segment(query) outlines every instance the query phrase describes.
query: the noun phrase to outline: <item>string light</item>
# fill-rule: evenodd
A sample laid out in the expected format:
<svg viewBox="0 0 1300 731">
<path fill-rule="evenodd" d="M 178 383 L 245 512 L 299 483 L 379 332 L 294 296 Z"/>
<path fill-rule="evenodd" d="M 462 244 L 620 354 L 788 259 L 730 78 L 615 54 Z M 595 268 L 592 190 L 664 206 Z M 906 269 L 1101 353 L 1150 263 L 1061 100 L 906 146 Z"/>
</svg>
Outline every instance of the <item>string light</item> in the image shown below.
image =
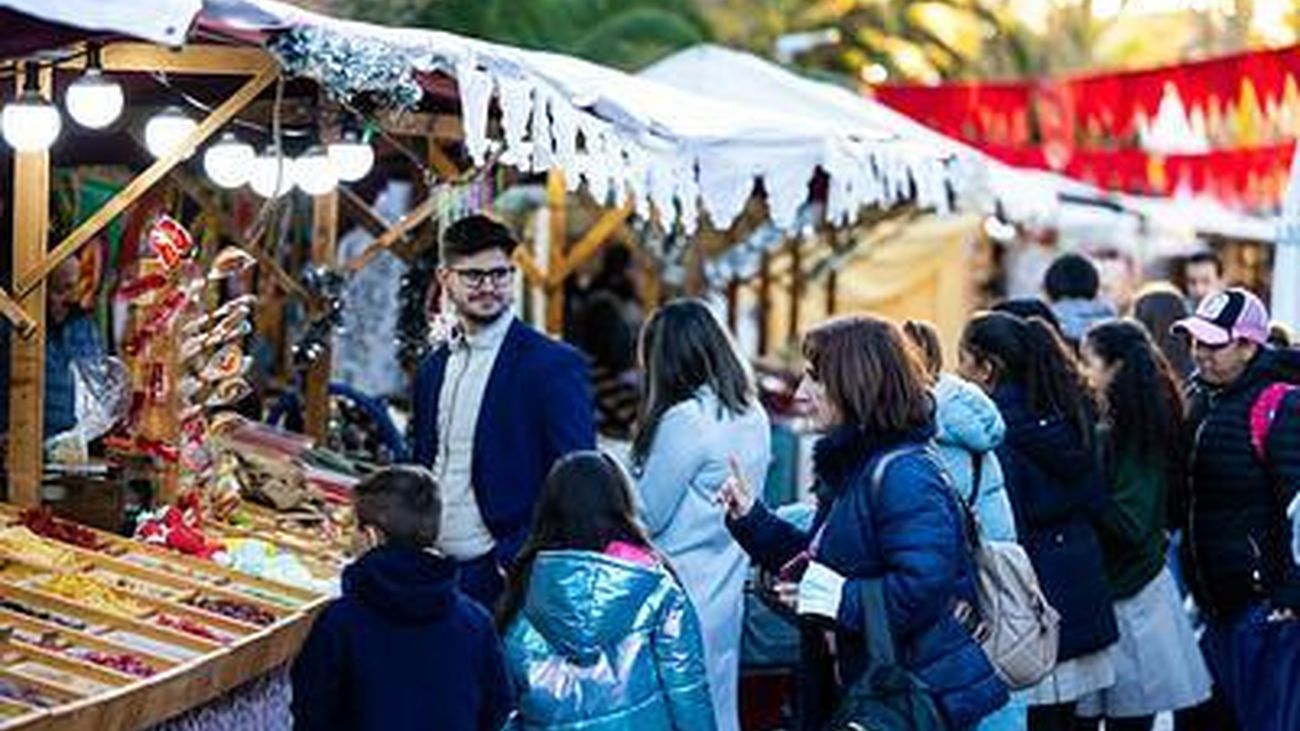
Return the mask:
<svg viewBox="0 0 1300 731">
<path fill-rule="evenodd" d="M 9 145 L 20 152 L 42 152 L 50 147 L 61 131 L 61 117 L 57 109 L 41 94 L 39 86 L 39 67 L 32 62 L 25 65 L 24 89 L 15 100 L 6 105 L 0 113 L 0 125 L 4 138 Z"/>
<path fill-rule="evenodd" d="M 86 70 L 83 75 L 71 84 L 66 91 L 64 103 L 69 114 L 80 126 L 91 129 L 104 129 L 120 118 L 124 104 L 124 95 L 121 86 L 112 78 L 104 76 L 100 58 L 100 50 L 98 46 L 90 46 Z"/>
<path fill-rule="evenodd" d="M 251 145 L 238 139 L 232 132 L 225 132 L 220 139 L 205 151 L 203 161 L 204 171 L 213 182 L 220 187 L 228 189 L 238 188 L 248 182 L 251 174 L 251 168 L 257 154 Z"/>
<path fill-rule="evenodd" d="M 145 140 L 147 149 L 156 158 L 164 157 L 174 151 L 197 128 L 197 123 L 176 107 L 167 107 L 149 120 L 145 128 Z"/>
<path fill-rule="evenodd" d="M 345 130 L 341 140 L 329 145 L 327 153 L 334 166 L 338 179 L 345 182 L 353 182 L 364 178 L 372 169 L 374 161 L 374 152 L 372 147 L 362 139 L 360 133 L 354 130 Z"/>
</svg>

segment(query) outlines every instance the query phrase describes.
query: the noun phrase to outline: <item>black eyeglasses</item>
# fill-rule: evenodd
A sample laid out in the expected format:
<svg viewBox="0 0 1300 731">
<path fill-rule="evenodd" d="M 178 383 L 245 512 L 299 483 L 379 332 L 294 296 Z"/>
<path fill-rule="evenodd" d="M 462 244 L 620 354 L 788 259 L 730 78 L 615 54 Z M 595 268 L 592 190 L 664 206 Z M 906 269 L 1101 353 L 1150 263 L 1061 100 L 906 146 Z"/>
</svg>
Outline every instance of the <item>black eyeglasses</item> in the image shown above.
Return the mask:
<svg viewBox="0 0 1300 731">
<path fill-rule="evenodd" d="M 512 277 L 516 270 L 512 265 L 485 269 L 475 268 L 451 268 L 450 270 L 458 276 L 464 284 L 471 288 L 478 288 L 489 282 L 494 286 L 498 286 L 507 282 Z"/>
</svg>

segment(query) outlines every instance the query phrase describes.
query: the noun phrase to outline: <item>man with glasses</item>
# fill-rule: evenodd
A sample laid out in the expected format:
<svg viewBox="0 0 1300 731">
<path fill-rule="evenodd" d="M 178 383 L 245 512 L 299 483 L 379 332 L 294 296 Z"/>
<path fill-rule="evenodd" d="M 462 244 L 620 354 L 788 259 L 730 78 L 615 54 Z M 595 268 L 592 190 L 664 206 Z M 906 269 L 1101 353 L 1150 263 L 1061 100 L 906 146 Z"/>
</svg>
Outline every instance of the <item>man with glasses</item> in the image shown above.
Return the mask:
<svg viewBox="0 0 1300 731">
<path fill-rule="evenodd" d="M 1188 477 L 1179 517 L 1185 521 L 1184 562 L 1190 586 L 1207 623 L 1201 646 L 1217 684 L 1217 695 L 1245 731 L 1300 727 L 1300 572 L 1291 560 L 1291 526 L 1285 514 L 1300 490 L 1300 390 L 1288 385 L 1300 381 L 1300 355 L 1268 347 L 1269 315 L 1261 300 L 1245 289 L 1235 288 L 1207 296 L 1193 316 L 1175 323 L 1174 330 L 1190 336 L 1196 371 L 1192 380 L 1189 425 Z"/>
<path fill-rule="evenodd" d="M 440 248 L 439 283 L 459 322 L 451 341 L 434 351 L 419 368 L 413 391 L 413 460 L 432 468 L 440 486 L 443 506 L 438 549 L 459 564 L 461 589 L 490 609 L 504 587 L 503 572 L 526 538 L 538 492 L 552 464 L 568 452 L 595 447 L 594 409 L 586 361 L 579 352 L 536 331 L 516 318 L 512 310 L 515 288 L 515 268 L 510 257 L 518 243 L 504 225 L 478 214 L 456 222 L 445 231 Z"/>
</svg>

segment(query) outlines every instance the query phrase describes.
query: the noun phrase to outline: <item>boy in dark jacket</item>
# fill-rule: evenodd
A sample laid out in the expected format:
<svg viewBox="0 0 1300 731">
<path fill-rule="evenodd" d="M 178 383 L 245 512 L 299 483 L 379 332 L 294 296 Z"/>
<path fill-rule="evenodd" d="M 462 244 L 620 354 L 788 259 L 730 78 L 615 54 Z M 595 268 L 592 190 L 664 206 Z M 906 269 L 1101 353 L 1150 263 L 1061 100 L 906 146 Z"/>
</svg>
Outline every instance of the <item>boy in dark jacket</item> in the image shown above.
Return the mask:
<svg viewBox="0 0 1300 731">
<path fill-rule="evenodd" d="M 358 559 L 343 572 L 343 596 L 323 609 L 292 669 L 294 727 L 297 731 L 437 729 L 448 731 L 494 731 L 502 726 L 511 708 L 511 695 L 499 642 L 488 613 L 457 590 L 455 564 L 430 551 L 437 537 L 441 508 L 437 485 L 430 472 L 418 467 L 394 467 L 371 476 L 355 487 L 356 532 L 354 539 Z"/>
</svg>

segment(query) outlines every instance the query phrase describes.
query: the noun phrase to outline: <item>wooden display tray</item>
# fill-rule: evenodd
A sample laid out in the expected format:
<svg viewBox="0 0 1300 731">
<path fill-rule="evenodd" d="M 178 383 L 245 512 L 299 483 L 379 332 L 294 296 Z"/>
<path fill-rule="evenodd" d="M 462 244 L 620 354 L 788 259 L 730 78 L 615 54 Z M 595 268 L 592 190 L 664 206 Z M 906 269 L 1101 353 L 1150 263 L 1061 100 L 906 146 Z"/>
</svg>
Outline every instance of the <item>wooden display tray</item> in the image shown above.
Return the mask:
<svg viewBox="0 0 1300 731">
<path fill-rule="evenodd" d="M 0 678 L 37 692 L 56 703 L 47 709 L 0 698 L 0 730 L 65 731 L 133 730 L 147 728 L 206 703 L 294 659 L 326 598 L 303 589 L 246 575 L 208 562 L 98 531 L 92 531 L 105 545 L 101 552 L 42 538 L 75 556 L 75 565 L 54 570 L 24 562 L 22 556 L 4 555 L 3 562 L 25 569 L 8 577 L 0 573 L 0 597 L 41 612 L 78 620 L 86 625 L 75 629 L 0 606 Z M 175 593 L 171 600 L 119 587 L 120 592 L 151 611 L 147 619 L 88 607 L 40 588 L 41 574 L 61 573 L 104 573 Z M 37 644 L 31 638 L 54 636 L 67 645 L 112 654 L 129 653 L 152 667 L 156 673 L 145 679 Z M 262 627 L 184 603 L 185 599 L 201 595 L 247 603 L 277 618 L 273 624 Z M 226 644 L 151 623 L 153 611 L 192 620 L 231 637 Z M 97 693 L 22 671 L 22 663 L 36 663 L 106 687 Z M 16 523 L 19 511 L 12 506 L 0 503 L 0 524 Z M 292 607 L 239 590 L 262 590 L 300 605 Z M 147 648 L 114 634 L 126 632 L 163 647 Z M 130 556 L 148 557 L 152 567 L 134 562 Z"/>
</svg>

